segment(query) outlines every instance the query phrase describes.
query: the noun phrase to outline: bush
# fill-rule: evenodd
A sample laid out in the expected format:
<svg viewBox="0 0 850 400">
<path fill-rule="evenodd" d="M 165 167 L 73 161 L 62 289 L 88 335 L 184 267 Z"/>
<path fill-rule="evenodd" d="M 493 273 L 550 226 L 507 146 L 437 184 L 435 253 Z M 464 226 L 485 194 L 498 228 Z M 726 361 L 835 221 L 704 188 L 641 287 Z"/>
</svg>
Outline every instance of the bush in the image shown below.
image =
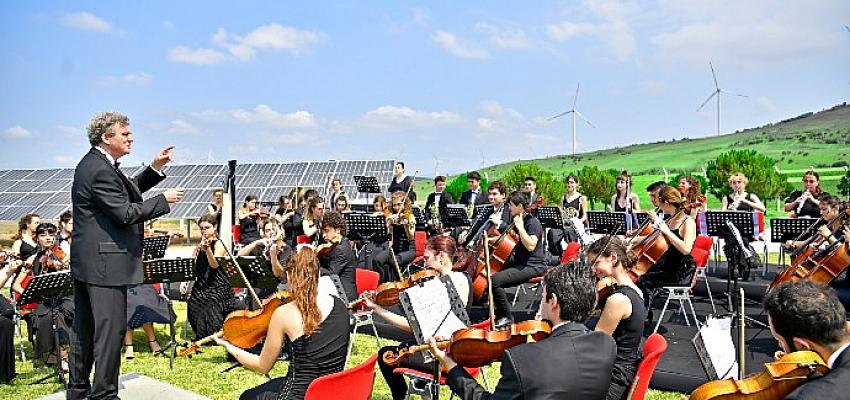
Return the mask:
<svg viewBox="0 0 850 400">
<path fill-rule="evenodd" d="M 718 156 L 715 160 L 709 161 L 706 170 L 708 181 L 705 192 L 709 192 L 719 199 L 733 191 L 728 184 L 728 179 L 733 173 L 740 172 L 747 176 L 749 180 L 747 191 L 755 194 L 762 198 L 773 198 L 779 196 L 784 196 L 790 191 L 791 186 L 787 181 L 786 175 L 777 172 L 775 168 L 776 163 L 773 159 L 751 150 L 732 150 Z"/>
<path fill-rule="evenodd" d="M 446 192 L 450 193 L 455 202 L 459 202 L 461 195 L 464 191 L 469 190 L 469 187 L 467 183 L 467 173 L 463 173 L 447 183 L 445 190 Z M 487 194 L 489 182 L 486 175 L 482 174 L 480 182 L 481 192 Z"/>
<path fill-rule="evenodd" d="M 536 164 L 526 164 L 518 163 L 504 176 L 503 181 L 510 191 L 515 190 L 521 190 L 525 177 L 530 176 L 535 178 L 537 185 L 537 193 L 543 196 L 546 204 L 558 204 L 566 190 L 564 182 L 550 172 L 542 169 Z"/>
<path fill-rule="evenodd" d="M 610 198 L 616 193 L 616 177 L 620 172 L 614 169 L 602 170 L 595 166 L 585 166 L 575 174 L 579 177 L 581 183 L 580 192 L 584 194 L 589 200 L 591 209 L 595 208 L 595 203 L 598 201 L 604 204 L 610 203 Z"/>
<path fill-rule="evenodd" d="M 844 174 L 837 185 L 839 192 L 846 198 L 850 201 L 850 169 L 846 169 Z"/>
</svg>

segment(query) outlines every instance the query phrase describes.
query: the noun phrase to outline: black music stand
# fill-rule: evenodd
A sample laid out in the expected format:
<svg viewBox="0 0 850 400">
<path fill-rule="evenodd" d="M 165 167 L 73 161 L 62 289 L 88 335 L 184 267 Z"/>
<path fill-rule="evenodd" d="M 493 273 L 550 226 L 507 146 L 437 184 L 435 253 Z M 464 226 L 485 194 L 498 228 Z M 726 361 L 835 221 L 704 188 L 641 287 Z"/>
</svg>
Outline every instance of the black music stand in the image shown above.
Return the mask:
<svg viewBox="0 0 850 400">
<path fill-rule="evenodd" d="M 416 229 L 420 229 L 419 230 L 423 229 L 426 224 L 426 219 L 422 210 L 418 206 L 414 206 L 413 208 L 412 206 L 412 211 L 414 218 L 416 222 Z"/>
<path fill-rule="evenodd" d="M 466 210 L 466 207 L 462 205 L 448 205 L 440 208 L 440 220 L 444 228 L 451 228 L 469 225 L 469 217 Z"/>
<path fill-rule="evenodd" d="M 780 251 L 779 258 L 781 265 L 785 266 L 785 249 L 784 244 L 786 241 L 804 239 L 800 236 L 816 223 L 817 219 L 803 218 L 774 218 L 770 220 L 771 232 L 770 239 L 772 243 L 780 243 Z"/>
<path fill-rule="evenodd" d="M 147 260 L 164 258 L 171 236 L 169 235 L 161 235 L 157 236 L 144 237 L 142 241 L 143 259 Z"/>
<path fill-rule="evenodd" d="M 360 193 L 367 193 L 367 203 L 370 200 L 369 195 L 372 194 L 380 194 L 381 190 L 376 177 L 374 176 L 367 176 L 355 175 L 354 180 L 356 184 L 357 191 Z"/>
<path fill-rule="evenodd" d="M 627 230 L 630 225 L 630 220 L 624 212 L 587 211 L 588 223 L 587 231 L 588 230 L 593 233 L 599 234 L 612 235 L 624 226 Z"/>
<path fill-rule="evenodd" d="M 270 260 L 265 257 L 239 256 L 236 260 L 250 283 L 252 287 L 259 289 L 276 289 L 278 284 L 278 279 L 274 275 L 271 266 Z M 220 267 L 224 266 L 223 270 L 228 280 L 233 288 L 247 288 L 248 286 L 232 263 L 228 257 L 216 257 Z"/>
<path fill-rule="evenodd" d="M 730 221 L 738 230 L 743 240 L 748 242 L 753 237 L 754 231 L 753 212 L 745 211 L 708 211 L 704 213 L 706 224 L 706 231 L 709 236 L 718 237 L 724 237 L 719 231 L 720 227 L 725 225 L 726 221 Z M 715 270 L 719 265 L 719 245 L 715 249 Z"/>
<path fill-rule="evenodd" d="M 148 260 L 144 261 L 144 277 L 143 284 L 152 284 L 159 283 L 164 285 L 164 287 L 169 287 L 170 282 L 177 282 L 192 281 L 195 279 L 194 266 L 194 259 L 190 258 L 179 258 L 175 259 L 162 259 Z M 170 296 L 165 296 L 169 315 L 169 325 L 170 343 L 163 349 L 159 351 L 163 352 L 167 347 L 171 347 L 170 362 L 170 368 L 173 369 L 173 363 L 176 356 L 177 343 L 176 338 L 175 321 L 175 317 Z"/>
<path fill-rule="evenodd" d="M 373 212 L 374 209 L 372 204 L 350 204 L 350 207 L 353 212 L 364 213 L 369 213 Z"/>
<path fill-rule="evenodd" d="M 73 283 L 70 271 L 61 271 L 36 276 L 30 281 L 21 296 L 18 304 L 27 304 L 41 302 L 50 304 L 50 311 L 52 322 L 52 326 L 54 337 L 54 345 L 57 356 L 57 361 L 54 368 L 54 372 L 32 383 L 33 384 L 42 384 L 55 375 L 64 389 L 67 389 L 67 383 L 65 377 L 65 372 L 62 368 L 61 346 L 58 330 L 58 315 L 56 309 L 56 301 L 60 298 L 73 294 Z"/>
<path fill-rule="evenodd" d="M 364 241 L 368 240 L 376 243 L 380 243 L 387 240 L 387 232 L 386 217 L 382 215 L 351 213 L 343 214 L 348 226 L 348 239 L 355 241 Z"/>
<path fill-rule="evenodd" d="M 488 218 L 494 211 L 494 206 L 490 204 L 483 204 L 474 206 L 473 213 L 471 217 L 474 225 L 481 218 Z"/>
<path fill-rule="evenodd" d="M 539 219 L 544 228 L 548 228 L 563 229 L 565 221 L 564 222 L 560 207 L 554 206 L 544 206 L 536 209 L 532 214 Z"/>
</svg>

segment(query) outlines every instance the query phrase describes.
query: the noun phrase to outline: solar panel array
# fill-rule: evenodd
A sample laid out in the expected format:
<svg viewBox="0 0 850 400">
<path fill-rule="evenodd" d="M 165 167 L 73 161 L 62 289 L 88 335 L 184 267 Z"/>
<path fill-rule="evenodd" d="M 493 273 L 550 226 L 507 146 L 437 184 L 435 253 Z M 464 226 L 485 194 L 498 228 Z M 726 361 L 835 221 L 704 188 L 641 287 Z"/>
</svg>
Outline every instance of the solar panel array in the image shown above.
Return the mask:
<svg viewBox="0 0 850 400">
<path fill-rule="evenodd" d="M 236 201 L 240 202 L 248 195 L 254 194 L 263 202 L 274 202 L 282 195 L 288 195 L 295 187 L 314 188 L 323 195 L 331 177 L 342 179 L 344 189 L 353 200 L 366 196 L 357 192 L 354 180 L 355 175 L 375 176 L 384 193 L 392 178 L 395 160 L 357 161 L 341 161 L 330 160 L 281 163 L 236 164 Z M 64 211 L 71 207 L 70 191 L 74 173 L 73 169 L 28 170 L 0 170 L 0 220 L 17 220 L 27 213 L 35 212 L 45 219 L 56 219 Z M 224 185 L 226 166 L 214 164 L 200 165 L 183 165 L 167 166 L 164 172 L 168 176 L 154 188 L 143 195 L 148 199 L 168 188 L 181 187 L 187 189 L 183 201 L 172 206 L 171 212 L 163 218 L 196 218 L 205 213 L 208 205 L 212 202 L 212 189 Z M 140 172 L 143 167 L 120 167 L 127 176 L 132 176 Z"/>
</svg>

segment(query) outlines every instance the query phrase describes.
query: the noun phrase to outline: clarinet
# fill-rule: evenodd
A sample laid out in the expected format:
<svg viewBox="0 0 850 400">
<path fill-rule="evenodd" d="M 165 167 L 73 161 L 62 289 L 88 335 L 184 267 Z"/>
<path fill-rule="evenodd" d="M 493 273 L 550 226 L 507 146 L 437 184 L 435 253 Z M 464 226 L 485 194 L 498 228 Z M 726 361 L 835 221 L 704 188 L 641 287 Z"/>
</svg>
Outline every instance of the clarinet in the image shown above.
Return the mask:
<svg viewBox="0 0 850 400">
<path fill-rule="evenodd" d="M 805 198 L 799 202 L 795 214 L 799 215 L 803 207 L 803 206 L 807 200 L 807 198 Z M 808 191 L 804 191 L 803 194 L 808 193 Z M 801 196 L 802 198 L 802 193 Z"/>
</svg>

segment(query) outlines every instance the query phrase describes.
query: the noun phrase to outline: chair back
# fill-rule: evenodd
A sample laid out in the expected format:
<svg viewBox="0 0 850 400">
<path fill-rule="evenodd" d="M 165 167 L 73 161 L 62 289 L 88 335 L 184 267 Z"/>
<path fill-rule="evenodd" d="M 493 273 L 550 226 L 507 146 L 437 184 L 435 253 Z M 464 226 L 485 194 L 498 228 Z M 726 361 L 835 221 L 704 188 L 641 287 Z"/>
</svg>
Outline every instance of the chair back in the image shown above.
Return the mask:
<svg viewBox="0 0 850 400">
<path fill-rule="evenodd" d="M 657 364 L 667 348 L 667 341 L 661 334 L 654 333 L 647 338 L 644 344 L 643 351 L 643 358 L 639 364 L 635 379 L 630 390 L 629 400 L 643 400 Z"/>
<path fill-rule="evenodd" d="M 694 243 L 692 251 L 692 256 L 695 262 L 697 268 L 702 268 L 706 267 L 710 253 L 711 248 L 713 244 L 713 239 L 711 236 L 703 235 L 698 235 Z"/>
<path fill-rule="evenodd" d="M 581 248 L 581 244 L 577 242 L 569 242 L 567 246 L 564 251 L 560 262 L 562 265 L 567 263 L 576 259 L 579 254 Z"/>
<path fill-rule="evenodd" d="M 369 290 L 373 290 L 377 289 L 379 282 L 380 278 L 380 274 L 377 272 L 362 268 L 355 268 L 355 280 L 357 291 L 358 296 L 364 292 Z"/>
<path fill-rule="evenodd" d="M 374 382 L 375 370 L 374 366 L 378 356 L 376 352 L 371 357 L 355 367 L 339 372 L 317 378 L 308 386 L 304 399 L 309 400 L 335 399 L 346 400 L 366 400 L 371 398 L 372 390 Z"/>
<path fill-rule="evenodd" d="M 415 257 L 420 257 L 424 255 L 425 248 L 427 240 L 426 232 L 422 231 L 416 231 L 414 234 L 415 253 Z"/>
</svg>

